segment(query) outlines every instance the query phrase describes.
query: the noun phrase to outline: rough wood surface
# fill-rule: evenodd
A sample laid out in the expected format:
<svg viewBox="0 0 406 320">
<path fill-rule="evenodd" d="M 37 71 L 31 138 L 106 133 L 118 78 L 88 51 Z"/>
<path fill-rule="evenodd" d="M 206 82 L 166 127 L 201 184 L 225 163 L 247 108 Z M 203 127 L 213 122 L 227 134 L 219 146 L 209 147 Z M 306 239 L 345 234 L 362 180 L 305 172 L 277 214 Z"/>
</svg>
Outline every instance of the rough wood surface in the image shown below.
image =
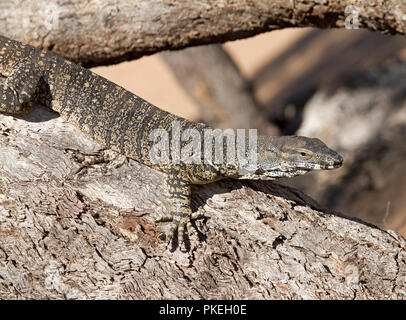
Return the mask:
<svg viewBox="0 0 406 320">
<path fill-rule="evenodd" d="M 259 134 L 268 135 L 278 135 L 279 131 L 277 127 L 270 124 L 265 113 L 258 104 L 248 83 L 228 53 L 223 49 L 221 45 L 209 45 L 189 48 L 183 50 L 170 52 L 165 52 L 161 54 L 164 59 L 168 64 L 180 84 L 196 103 L 200 108 L 203 122 L 210 125 L 215 128 L 254 128 L 258 129 Z"/>
<path fill-rule="evenodd" d="M 406 240 L 393 231 L 384 231 L 360 221 L 352 220 L 319 207 L 316 203 L 299 191 L 273 183 L 227 181 L 194 188 L 193 209 L 204 212 L 208 218 L 197 222 L 198 228 L 208 236 L 202 243 L 192 236 L 189 251 L 167 251 L 161 235 L 169 226 L 158 226 L 152 221 L 169 210 L 169 202 L 164 193 L 164 178 L 162 174 L 100 147 L 50 111 L 41 108 L 21 119 L 0 115 L 0 298 L 38 299 L 51 298 L 75 299 L 128 298 L 143 299 L 160 298 L 183 299 L 271 299 L 275 298 L 290 299 L 346 299 L 385 298 L 398 299 L 406 297 Z"/>
<path fill-rule="evenodd" d="M 1 34 L 30 44 L 50 50 L 76 62 L 89 66 L 115 63 L 136 58 L 163 50 L 178 49 L 194 45 L 214 43 L 244 38 L 272 30 L 291 27 L 344 28 L 346 19 L 353 23 L 347 8 L 354 5 L 359 9 L 359 27 L 390 34 L 406 34 L 406 3 L 402 0 L 338 0 L 334 1 L 318 0 L 251 0 L 218 1 L 206 0 L 197 1 L 147 0 L 130 1 L 124 0 L 103 0 L 91 1 L 73 0 L 69 1 L 59 0 L 12 0 L 0 2 L 0 26 Z"/>
</svg>

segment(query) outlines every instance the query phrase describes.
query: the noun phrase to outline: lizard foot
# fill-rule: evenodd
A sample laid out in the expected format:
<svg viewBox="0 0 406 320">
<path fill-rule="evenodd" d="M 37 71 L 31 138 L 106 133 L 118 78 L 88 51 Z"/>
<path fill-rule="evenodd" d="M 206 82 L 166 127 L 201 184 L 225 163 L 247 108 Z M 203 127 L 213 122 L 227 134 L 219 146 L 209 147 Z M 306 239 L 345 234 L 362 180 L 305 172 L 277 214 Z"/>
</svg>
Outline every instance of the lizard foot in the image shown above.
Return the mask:
<svg viewBox="0 0 406 320">
<path fill-rule="evenodd" d="M 198 235 L 198 231 L 194 225 L 191 222 L 192 219 L 195 220 L 203 217 L 203 214 L 196 212 L 192 214 L 187 214 L 179 212 L 177 212 L 158 218 L 155 222 L 172 222 L 172 223 L 167 239 L 168 245 L 172 241 L 177 230 L 178 240 L 178 245 L 182 245 L 184 241 L 185 232 L 190 235 Z"/>
</svg>

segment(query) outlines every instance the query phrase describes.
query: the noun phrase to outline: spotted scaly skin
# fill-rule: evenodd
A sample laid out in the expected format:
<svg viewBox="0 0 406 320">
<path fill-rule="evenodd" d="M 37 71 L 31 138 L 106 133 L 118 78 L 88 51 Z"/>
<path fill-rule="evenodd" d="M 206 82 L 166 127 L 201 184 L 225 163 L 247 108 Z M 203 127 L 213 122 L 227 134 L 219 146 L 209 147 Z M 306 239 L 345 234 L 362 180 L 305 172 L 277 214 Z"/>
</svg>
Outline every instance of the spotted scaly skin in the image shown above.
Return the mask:
<svg viewBox="0 0 406 320">
<path fill-rule="evenodd" d="M 280 137 L 258 137 L 258 153 L 259 169 L 250 173 L 244 173 L 240 170 L 242 166 L 237 159 L 231 164 L 225 161 L 221 163 L 206 162 L 192 163 L 176 160 L 169 154 L 169 161 L 157 163 L 151 160 L 150 151 L 154 142 L 149 138 L 154 129 L 164 129 L 170 137 L 174 134 L 173 123 L 179 124 L 179 136 L 187 129 L 194 129 L 204 138 L 204 131 L 210 128 L 203 124 L 189 121 L 160 109 L 121 87 L 90 71 L 49 52 L 42 51 L 31 46 L 0 36 L 0 74 L 7 79 L 0 86 L 0 112 L 13 115 L 29 110 L 34 101 L 38 101 L 59 113 L 61 117 L 75 126 L 89 137 L 102 145 L 150 167 L 165 172 L 169 196 L 172 204 L 170 214 L 157 220 L 159 222 L 172 221 L 168 242 L 177 232 L 179 245 L 183 242 L 185 232 L 194 233 L 190 219 L 200 218 L 198 213 L 193 214 L 190 206 L 191 184 L 205 184 L 225 178 L 273 180 L 279 178 L 300 175 L 312 170 L 338 168 L 342 163 L 342 158 L 318 139 L 294 136 Z M 182 142 L 182 147 L 187 143 Z"/>
</svg>

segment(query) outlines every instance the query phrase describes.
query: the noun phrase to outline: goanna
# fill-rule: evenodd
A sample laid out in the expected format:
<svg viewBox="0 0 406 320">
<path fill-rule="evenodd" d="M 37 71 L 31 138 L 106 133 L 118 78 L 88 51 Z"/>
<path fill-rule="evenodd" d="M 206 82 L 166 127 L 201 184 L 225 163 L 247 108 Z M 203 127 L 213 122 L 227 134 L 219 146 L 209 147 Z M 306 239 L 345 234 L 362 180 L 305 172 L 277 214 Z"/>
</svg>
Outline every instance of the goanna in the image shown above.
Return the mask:
<svg viewBox="0 0 406 320">
<path fill-rule="evenodd" d="M 27 111 L 36 100 L 59 113 L 61 117 L 75 126 L 89 137 L 106 147 L 118 152 L 141 163 L 165 173 L 168 193 L 172 204 L 170 214 L 157 220 L 159 222 L 172 221 L 168 242 L 177 234 L 178 244 L 182 244 L 186 232 L 195 232 L 190 220 L 199 218 L 198 213 L 193 213 L 190 206 L 191 184 L 206 184 L 225 178 L 274 180 L 283 177 L 291 177 L 303 174 L 311 170 L 336 168 L 342 166 L 343 158 L 318 139 L 296 136 L 286 136 L 276 137 L 258 136 L 256 147 L 256 167 L 247 171 L 246 165 L 236 156 L 233 162 L 227 157 L 220 161 L 206 160 L 192 162 L 177 158 L 170 152 L 167 161 L 156 162 L 151 160 L 151 150 L 153 143 L 151 136 L 156 129 L 167 131 L 169 137 L 174 137 L 174 123 L 178 124 L 178 137 L 188 130 L 201 135 L 200 143 L 204 145 L 206 125 L 189 121 L 160 109 L 121 87 L 86 69 L 49 52 L 42 51 L 31 46 L 0 36 L 0 74 L 6 78 L 0 89 L 0 112 L 13 115 Z M 209 152 L 216 153 L 215 148 L 208 148 Z"/>
</svg>

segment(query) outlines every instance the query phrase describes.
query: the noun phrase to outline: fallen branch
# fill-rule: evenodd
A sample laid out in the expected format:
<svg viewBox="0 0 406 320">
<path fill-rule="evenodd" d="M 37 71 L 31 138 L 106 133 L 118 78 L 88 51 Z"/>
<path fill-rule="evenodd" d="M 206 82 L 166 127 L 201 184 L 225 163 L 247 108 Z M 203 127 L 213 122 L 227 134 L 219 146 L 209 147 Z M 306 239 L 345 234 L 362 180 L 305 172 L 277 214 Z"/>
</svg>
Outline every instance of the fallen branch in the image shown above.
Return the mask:
<svg viewBox="0 0 406 320">
<path fill-rule="evenodd" d="M 181 51 L 171 52 L 165 52 L 161 55 L 171 68 L 179 83 L 200 108 L 203 122 L 210 125 L 215 128 L 256 128 L 260 134 L 267 135 L 278 135 L 279 131 L 277 127 L 270 124 L 265 113 L 258 104 L 252 91 L 249 87 L 249 83 L 244 78 L 232 59 L 221 45 L 212 45 L 189 48 Z"/>
</svg>

